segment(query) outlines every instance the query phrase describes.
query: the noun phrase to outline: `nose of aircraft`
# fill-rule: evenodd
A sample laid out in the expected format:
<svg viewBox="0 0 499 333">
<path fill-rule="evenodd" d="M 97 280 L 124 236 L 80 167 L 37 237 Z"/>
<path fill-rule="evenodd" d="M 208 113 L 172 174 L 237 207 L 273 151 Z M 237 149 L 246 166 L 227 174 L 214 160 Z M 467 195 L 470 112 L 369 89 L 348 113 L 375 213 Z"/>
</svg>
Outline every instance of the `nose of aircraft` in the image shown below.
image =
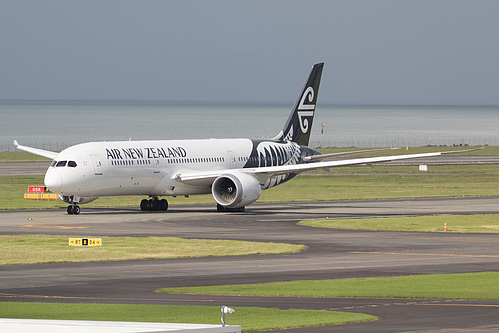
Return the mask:
<svg viewBox="0 0 499 333">
<path fill-rule="evenodd" d="M 55 193 L 56 193 L 61 189 L 62 185 L 62 179 L 61 177 L 54 168 L 50 168 L 45 175 L 44 182 L 46 187 L 51 191 Z"/>
</svg>

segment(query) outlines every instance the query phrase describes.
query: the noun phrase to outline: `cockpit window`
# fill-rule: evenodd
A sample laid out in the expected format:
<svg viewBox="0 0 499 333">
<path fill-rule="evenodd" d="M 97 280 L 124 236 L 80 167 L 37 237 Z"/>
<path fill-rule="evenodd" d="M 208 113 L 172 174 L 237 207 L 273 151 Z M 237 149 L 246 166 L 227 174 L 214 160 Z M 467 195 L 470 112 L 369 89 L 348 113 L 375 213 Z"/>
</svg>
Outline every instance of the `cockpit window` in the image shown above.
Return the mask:
<svg viewBox="0 0 499 333">
<path fill-rule="evenodd" d="M 57 161 L 53 160 L 50 166 L 53 167 L 71 167 L 73 168 L 77 167 L 77 163 L 74 161 Z"/>
</svg>

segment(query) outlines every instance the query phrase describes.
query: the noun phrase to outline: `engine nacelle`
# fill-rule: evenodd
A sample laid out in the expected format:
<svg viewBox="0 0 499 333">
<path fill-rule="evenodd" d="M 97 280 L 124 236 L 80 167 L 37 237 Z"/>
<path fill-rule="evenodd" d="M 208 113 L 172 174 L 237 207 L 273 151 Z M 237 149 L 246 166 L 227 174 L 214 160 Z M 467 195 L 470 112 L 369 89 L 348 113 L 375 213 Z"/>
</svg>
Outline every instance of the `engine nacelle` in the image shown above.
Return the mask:
<svg viewBox="0 0 499 333">
<path fill-rule="evenodd" d="M 259 197 L 261 193 L 261 187 L 259 181 L 252 176 L 242 173 L 236 173 L 234 174 L 225 174 L 217 178 L 212 185 L 212 194 L 217 203 L 226 208 L 240 208 L 255 202 Z"/>
</svg>

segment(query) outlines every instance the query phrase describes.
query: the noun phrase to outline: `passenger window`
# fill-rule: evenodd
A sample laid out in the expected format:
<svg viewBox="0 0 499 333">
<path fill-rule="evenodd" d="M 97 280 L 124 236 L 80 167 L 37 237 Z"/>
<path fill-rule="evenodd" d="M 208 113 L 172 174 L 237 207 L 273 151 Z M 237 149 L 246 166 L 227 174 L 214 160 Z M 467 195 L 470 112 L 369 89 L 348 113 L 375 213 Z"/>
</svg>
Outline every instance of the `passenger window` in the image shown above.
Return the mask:
<svg viewBox="0 0 499 333">
<path fill-rule="evenodd" d="M 68 161 L 59 161 L 58 163 L 57 161 L 56 167 L 65 167 L 67 162 Z"/>
<path fill-rule="evenodd" d="M 68 163 L 68 167 L 73 167 L 74 169 L 77 165 L 78 164 L 74 161 L 69 161 Z"/>
</svg>

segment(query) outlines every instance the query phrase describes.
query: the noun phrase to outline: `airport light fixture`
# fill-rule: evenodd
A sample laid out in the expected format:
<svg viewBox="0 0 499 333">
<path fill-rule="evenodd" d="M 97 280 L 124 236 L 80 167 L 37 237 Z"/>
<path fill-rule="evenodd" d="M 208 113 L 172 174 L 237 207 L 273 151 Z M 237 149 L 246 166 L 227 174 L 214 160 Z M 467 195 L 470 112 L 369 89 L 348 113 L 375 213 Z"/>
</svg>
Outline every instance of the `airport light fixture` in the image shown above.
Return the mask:
<svg viewBox="0 0 499 333">
<path fill-rule="evenodd" d="M 225 316 L 228 312 L 228 314 L 232 314 L 236 311 L 235 310 L 224 305 L 221 309 L 222 315 L 221 322 L 222 320 L 223 327 L 225 327 Z"/>
</svg>

